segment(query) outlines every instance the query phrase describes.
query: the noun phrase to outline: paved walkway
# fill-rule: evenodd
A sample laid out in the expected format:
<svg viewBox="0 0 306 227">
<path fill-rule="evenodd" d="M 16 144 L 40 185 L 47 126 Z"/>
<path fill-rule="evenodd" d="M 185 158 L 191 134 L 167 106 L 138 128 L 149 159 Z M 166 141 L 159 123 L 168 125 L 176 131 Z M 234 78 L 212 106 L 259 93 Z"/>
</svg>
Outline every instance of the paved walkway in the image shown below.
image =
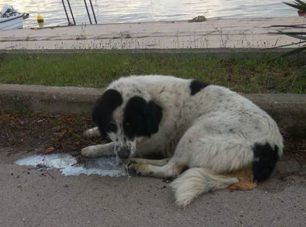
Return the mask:
<svg viewBox="0 0 306 227">
<path fill-rule="evenodd" d="M 279 163 L 283 173 L 274 177 L 251 191 L 234 191 L 224 190 L 206 194 L 201 196 L 187 208 L 181 209 L 175 206 L 173 193 L 167 183 L 159 179 L 139 177 L 124 177 L 116 178 L 93 176 L 74 176 L 66 177 L 55 171 L 49 171 L 17 166 L 13 164 L 14 160 L 30 154 L 23 152 L 18 152 L 0 148 L 0 180 L 1 184 L 0 191 L 0 226 L 88 226 L 214 226 L 305 226 L 306 220 L 306 180 L 305 169 L 295 175 L 293 171 L 299 171 L 295 160 L 286 160 Z"/>
<path fill-rule="evenodd" d="M 28 50 L 47 49 L 53 50 L 64 49 L 105 49 L 109 50 L 114 49 L 167 49 L 228 48 L 268 48 L 300 41 L 287 35 L 271 34 L 282 28 L 270 26 L 277 25 L 297 25 L 306 24 L 306 18 L 300 17 L 283 17 L 281 18 L 224 19 L 209 19 L 204 22 L 198 22 L 190 23 L 186 21 L 172 22 L 159 22 L 139 23 L 117 24 L 93 25 L 68 27 L 62 27 L 39 29 L 29 29 L 5 31 L 0 31 L 0 50 L 17 50 L 24 49 Z M 300 31 L 303 29 L 299 28 L 289 31 Z"/>
</svg>

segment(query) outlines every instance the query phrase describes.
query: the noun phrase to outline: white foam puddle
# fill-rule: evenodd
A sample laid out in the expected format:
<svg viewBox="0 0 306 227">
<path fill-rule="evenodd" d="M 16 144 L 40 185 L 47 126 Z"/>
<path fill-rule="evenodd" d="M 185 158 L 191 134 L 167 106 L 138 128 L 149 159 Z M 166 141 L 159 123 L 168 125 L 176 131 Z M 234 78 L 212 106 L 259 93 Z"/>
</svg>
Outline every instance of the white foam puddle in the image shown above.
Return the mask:
<svg viewBox="0 0 306 227">
<path fill-rule="evenodd" d="M 90 175 L 95 174 L 95 175 L 116 177 L 125 176 L 127 175 L 124 167 L 118 164 L 117 163 L 116 157 L 112 156 L 108 156 L 90 160 L 83 164 L 78 164 L 76 158 L 75 158 L 69 154 L 58 153 L 60 154 L 42 155 L 35 155 L 18 160 L 16 162 L 17 165 L 26 166 L 32 166 L 37 168 L 58 169 L 62 174 L 67 176 L 69 175 L 76 176 L 82 174 Z"/>
</svg>

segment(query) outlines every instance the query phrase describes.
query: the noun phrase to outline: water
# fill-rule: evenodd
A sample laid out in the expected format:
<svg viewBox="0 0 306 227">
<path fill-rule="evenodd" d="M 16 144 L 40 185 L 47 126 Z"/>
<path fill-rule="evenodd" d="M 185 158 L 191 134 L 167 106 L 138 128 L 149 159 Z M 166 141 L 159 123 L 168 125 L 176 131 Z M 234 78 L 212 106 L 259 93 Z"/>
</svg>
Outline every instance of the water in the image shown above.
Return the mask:
<svg viewBox="0 0 306 227">
<path fill-rule="evenodd" d="M 200 15 L 204 15 L 208 18 L 215 17 L 269 17 L 290 16 L 297 15 L 296 11 L 282 3 L 282 0 L 193 0 L 92 0 L 99 23 L 114 23 L 133 22 L 156 21 L 167 21 L 191 19 L 196 16 Z M 17 9 L 22 12 L 26 12 L 30 13 L 30 18 L 26 20 L 25 27 L 36 27 L 36 17 L 38 13 L 42 14 L 45 19 L 45 26 L 67 25 L 67 22 L 61 0 L 0 0 L 0 6 L 5 3 L 13 5 Z M 83 0 L 70 0 L 77 24 L 82 24 L 89 23 Z"/>
<path fill-rule="evenodd" d="M 123 166 L 118 164 L 116 158 L 113 156 L 107 157 L 103 157 L 95 159 L 90 160 L 85 163 L 81 164 L 77 164 L 77 160 L 69 154 L 59 153 L 60 154 L 42 155 L 35 155 L 24 158 L 16 161 L 16 165 L 27 166 L 31 166 L 36 168 L 57 169 L 64 175 L 69 176 L 77 176 L 81 174 L 90 175 L 95 174 L 95 175 L 115 177 L 126 176 L 127 174 Z"/>
</svg>

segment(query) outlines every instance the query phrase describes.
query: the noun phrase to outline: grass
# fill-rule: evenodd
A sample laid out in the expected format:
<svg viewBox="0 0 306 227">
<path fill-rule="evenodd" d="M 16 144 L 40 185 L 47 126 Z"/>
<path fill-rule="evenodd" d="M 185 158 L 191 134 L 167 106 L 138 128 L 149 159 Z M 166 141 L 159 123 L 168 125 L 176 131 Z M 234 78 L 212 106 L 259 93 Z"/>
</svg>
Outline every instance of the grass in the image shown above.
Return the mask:
<svg viewBox="0 0 306 227">
<path fill-rule="evenodd" d="M 196 78 L 214 84 L 224 85 L 237 91 L 250 93 L 254 92 L 259 93 L 285 92 L 298 93 L 306 93 L 306 67 L 305 69 L 306 55 L 297 58 L 271 60 L 270 56 L 257 56 L 241 58 L 236 57 L 226 58 L 210 57 L 206 55 L 193 53 L 171 54 L 143 54 L 95 53 L 80 53 L 76 54 L 9 54 L 0 56 L 0 83 L 29 84 L 35 84 L 55 86 L 73 86 L 96 87 L 103 87 L 113 80 L 121 76 L 135 74 L 157 74 L 174 75 L 186 78 Z"/>
</svg>

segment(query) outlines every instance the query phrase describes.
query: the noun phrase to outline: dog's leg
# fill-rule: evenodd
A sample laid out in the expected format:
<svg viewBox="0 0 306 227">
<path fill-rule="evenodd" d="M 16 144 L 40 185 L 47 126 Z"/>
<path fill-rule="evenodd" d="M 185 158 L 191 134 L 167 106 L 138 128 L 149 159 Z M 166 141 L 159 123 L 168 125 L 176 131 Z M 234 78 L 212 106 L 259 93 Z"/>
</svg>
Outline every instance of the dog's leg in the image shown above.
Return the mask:
<svg viewBox="0 0 306 227">
<path fill-rule="evenodd" d="M 97 137 L 101 135 L 99 130 L 98 127 L 94 127 L 92 128 L 91 128 L 83 132 L 83 134 L 84 136 L 89 138 L 93 137 Z"/>
<path fill-rule="evenodd" d="M 128 166 L 129 172 L 133 174 L 134 173 L 138 175 L 145 176 L 150 176 L 160 178 L 168 178 L 175 177 L 181 173 L 183 169 L 183 167 L 176 164 L 170 160 L 167 164 L 161 166 L 151 165 L 153 164 L 139 163 L 132 163 Z"/>
<path fill-rule="evenodd" d="M 111 142 L 110 143 L 98 145 L 94 145 L 86 147 L 81 150 L 81 154 L 84 156 L 89 157 L 98 157 L 104 155 L 110 155 L 114 154 L 114 144 L 115 143 Z"/>
<path fill-rule="evenodd" d="M 169 160 L 168 158 L 156 160 L 150 159 L 135 158 L 131 158 L 129 159 L 130 163 L 145 164 L 150 164 L 156 166 L 162 166 L 166 164 Z"/>
</svg>

